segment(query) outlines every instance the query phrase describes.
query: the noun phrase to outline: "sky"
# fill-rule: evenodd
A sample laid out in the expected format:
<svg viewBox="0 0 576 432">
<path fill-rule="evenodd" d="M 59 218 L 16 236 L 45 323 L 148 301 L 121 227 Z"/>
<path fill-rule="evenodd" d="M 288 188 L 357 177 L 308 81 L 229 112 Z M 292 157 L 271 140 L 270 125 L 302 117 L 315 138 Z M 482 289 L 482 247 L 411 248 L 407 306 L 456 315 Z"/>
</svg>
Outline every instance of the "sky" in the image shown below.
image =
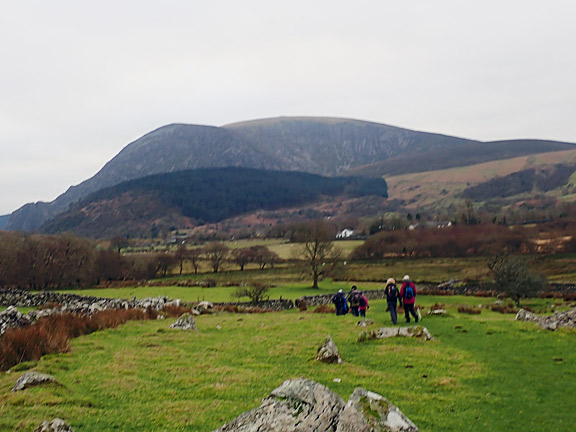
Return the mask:
<svg viewBox="0 0 576 432">
<path fill-rule="evenodd" d="M 481 140 L 536 138 L 576 142 L 576 3 L 572 0 L 485 0 L 481 1 L 443 0 L 295 0 L 285 1 L 263 0 L 175 0 L 23 1 L 0 0 L 0 215 L 8 214 L 28 202 L 49 201 L 95 174 L 130 142 L 170 122 L 218 126 L 248 120 L 281 116 L 331 116 L 371 121 L 405 128 Z"/>
</svg>

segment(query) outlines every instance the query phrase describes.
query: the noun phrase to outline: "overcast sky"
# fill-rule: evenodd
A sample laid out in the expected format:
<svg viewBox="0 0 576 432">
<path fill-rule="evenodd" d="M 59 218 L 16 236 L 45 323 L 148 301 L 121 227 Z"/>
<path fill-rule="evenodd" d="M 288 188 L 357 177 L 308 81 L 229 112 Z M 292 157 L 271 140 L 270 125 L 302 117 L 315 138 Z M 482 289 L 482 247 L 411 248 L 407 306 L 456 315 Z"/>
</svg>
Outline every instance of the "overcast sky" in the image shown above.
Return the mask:
<svg viewBox="0 0 576 432">
<path fill-rule="evenodd" d="M 9 213 L 28 202 L 49 201 L 97 172 L 128 143 L 158 127 L 175 122 L 219 126 L 233 122 L 279 116 L 332 116 L 361 119 L 412 129 L 482 140 L 537 138 L 576 142 L 576 3 L 572 0 L 486 0 L 473 2 L 458 0 L 304 0 L 277 1 L 271 0 L 176 0 L 22 1 L 0 0 L 0 215 Z"/>
</svg>

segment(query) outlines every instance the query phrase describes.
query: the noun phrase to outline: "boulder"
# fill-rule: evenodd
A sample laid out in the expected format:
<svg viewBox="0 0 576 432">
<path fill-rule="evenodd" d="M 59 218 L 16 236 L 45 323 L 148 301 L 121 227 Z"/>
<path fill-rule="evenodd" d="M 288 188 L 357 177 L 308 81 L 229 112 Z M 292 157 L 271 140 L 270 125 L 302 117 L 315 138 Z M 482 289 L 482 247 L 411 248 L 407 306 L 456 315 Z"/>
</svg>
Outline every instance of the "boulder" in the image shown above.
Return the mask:
<svg viewBox="0 0 576 432">
<path fill-rule="evenodd" d="M 408 327 L 384 327 L 369 331 L 364 331 L 360 333 L 358 340 L 361 341 L 372 339 L 382 339 L 394 337 L 417 337 L 422 338 L 427 341 L 429 341 L 434 339 L 426 327 L 414 326 Z"/>
<path fill-rule="evenodd" d="M 216 432 L 224 432 L 231 431 L 238 432 L 279 431 L 287 432 L 294 431 L 314 431 L 323 432 L 336 430 L 335 426 L 339 416 L 345 405 L 344 401 L 336 394 L 326 387 L 316 382 L 300 378 L 300 379 L 286 381 L 279 387 L 271 392 L 270 396 L 262 401 L 260 407 L 241 415 L 229 423 L 220 428 Z"/>
<path fill-rule="evenodd" d="M 206 301 L 202 301 L 198 303 L 198 305 L 194 308 L 198 311 L 201 312 L 205 310 L 212 309 L 213 307 L 213 303 Z"/>
<path fill-rule="evenodd" d="M 358 321 L 357 326 L 362 327 L 367 327 L 374 324 L 375 322 L 374 320 L 370 319 L 366 319 Z"/>
<path fill-rule="evenodd" d="M 381 395 L 361 388 L 356 388 L 353 393 L 341 414 L 336 432 L 418 432 L 418 427 L 394 405 Z"/>
<path fill-rule="evenodd" d="M 344 362 L 339 353 L 338 349 L 331 336 L 328 336 L 319 347 L 315 356 L 314 359 L 325 363 L 336 363 L 340 364 Z"/>
<path fill-rule="evenodd" d="M 42 385 L 50 383 L 54 383 L 59 384 L 53 376 L 36 372 L 26 372 L 17 380 L 14 386 L 11 390 L 12 392 L 24 390 L 25 389 L 34 386 Z"/>
<path fill-rule="evenodd" d="M 170 324 L 170 329 L 193 330 L 197 331 L 198 329 L 196 325 L 193 317 L 191 313 L 186 312 L 179 317 L 171 326 Z"/>
<path fill-rule="evenodd" d="M 38 426 L 33 432 L 74 432 L 74 429 L 69 426 L 64 420 L 57 418 L 50 422 L 45 421 Z"/>
<path fill-rule="evenodd" d="M 551 330 L 555 330 L 560 327 L 576 328 L 576 308 L 575 308 L 565 312 L 558 312 L 552 315 L 546 316 L 538 316 L 526 310 L 522 309 L 519 310 L 515 318 L 517 320 L 538 322 L 543 329 Z"/>
<path fill-rule="evenodd" d="M 305 431 L 330 432 L 418 432 L 417 426 L 397 408 L 382 396 L 357 387 L 347 403 L 328 388 L 318 383 L 302 378 L 285 381 L 281 386 L 271 392 L 270 396 L 264 399 L 259 407 L 241 415 L 214 432 L 243 432 L 276 431 L 288 432 Z"/>
</svg>

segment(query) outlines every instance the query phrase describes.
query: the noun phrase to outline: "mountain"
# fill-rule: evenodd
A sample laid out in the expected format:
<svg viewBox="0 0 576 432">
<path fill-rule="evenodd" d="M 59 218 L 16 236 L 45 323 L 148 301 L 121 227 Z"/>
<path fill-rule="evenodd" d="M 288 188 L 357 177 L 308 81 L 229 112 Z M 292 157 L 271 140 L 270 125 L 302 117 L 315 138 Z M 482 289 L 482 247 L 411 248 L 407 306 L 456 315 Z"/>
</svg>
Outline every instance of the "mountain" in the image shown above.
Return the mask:
<svg viewBox="0 0 576 432">
<path fill-rule="evenodd" d="M 334 118 L 300 117 L 281 117 L 230 124 L 220 127 L 178 124 L 167 125 L 151 132 L 126 146 L 93 177 L 69 189 L 52 202 L 28 204 L 12 213 L 5 229 L 31 231 L 37 230 L 41 225 L 91 193 L 130 180 L 156 174 L 211 167 L 244 167 L 262 169 L 306 172 L 326 176 L 353 175 L 378 177 L 443 169 L 546 152 L 558 152 L 576 148 L 574 144 L 531 140 L 490 142 L 486 143 L 444 135 L 421 132 L 365 121 Z"/>
<path fill-rule="evenodd" d="M 258 210 L 273 210 L 307 204 L 325 197 L 338 197 L 387 196 L 387 186 L 385 180 L 355 177 L 324 177 L 307 173 L 261 170 L 248 168 L 233 167 L 229 168 L 207 168 L 154 175 L 132 180 L 94 192 L 77 203 L 68 210 L 56 216 L 41 227 L 41 231 L 47 233 L 70 232 L 78 235 L 96 238 L 112 237 L 116 235 L 149 236 L 155 231 L 167 231 L 175 228 L 191 227 L 206 223 L 212 223 Z"/>
<path fill-rule="evenodd" d="M 7 223 L 10 216 L 11 215 L 4 215 L 0 216 L 0 230 L 3 230 L 5 227 Z"/>
<path fill-rule="evenodd" d="M 153 174 L 205 167 L 217 167 L 238 166 L 275 170 L 298 171 L 330 176 L 343 174 L 350 168 L 371 163 L 396 156 L 461 145 L 472 141 L 458 138 L 409 130 L 376 123 L 348 119 L 301 117 L 292 118 L 283 117 L 271 119 L 243 122 L 221 127 L 175 124 L 162 127 L 129 144 L 94 176 L 78 185 L 70 188 L 51 203 L 28 204 L 12 213 L 6 229 L 32 231 L 57 214 L 67 209 L 69 205 L 95 191 L 129 180 Z"/>
</svg>

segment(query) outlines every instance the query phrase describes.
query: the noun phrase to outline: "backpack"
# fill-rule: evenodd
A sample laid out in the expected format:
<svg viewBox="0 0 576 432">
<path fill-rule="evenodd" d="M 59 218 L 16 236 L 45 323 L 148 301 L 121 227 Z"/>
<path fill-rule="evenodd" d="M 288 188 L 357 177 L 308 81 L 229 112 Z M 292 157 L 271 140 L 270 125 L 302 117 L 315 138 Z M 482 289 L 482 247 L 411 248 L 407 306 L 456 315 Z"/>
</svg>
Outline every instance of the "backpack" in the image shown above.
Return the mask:
<svg viewBox="0 0 576 432">
<path fill-rule="evenodd" d="M 350 299 L 351 302 L 354 303 L 359 303 L 360 299 L 360 293 L 358 291 L 354 291 L 351 296 Z"/>
<path fill-rule="evenodd" d="M 365 299 L 364 295 L 361 295 L 359 299 L 359 303 L 360 307 L 365 307 L 366 305 L 366 297 Z"/>
<path fill-rule="evenodd" d="M 414 291 L 411 284 L 410 283 L 406 285 L 404 293 L 404 298 L 408 299 L 412 299 L 414 296 Z"/>
<path fill-rule="evenodd" d="M 390 285 L 389 287 L 388 294 L 388 298 L 396 300 L 399 296 L 399 294 L 396 285 Z"/>
</svg>

